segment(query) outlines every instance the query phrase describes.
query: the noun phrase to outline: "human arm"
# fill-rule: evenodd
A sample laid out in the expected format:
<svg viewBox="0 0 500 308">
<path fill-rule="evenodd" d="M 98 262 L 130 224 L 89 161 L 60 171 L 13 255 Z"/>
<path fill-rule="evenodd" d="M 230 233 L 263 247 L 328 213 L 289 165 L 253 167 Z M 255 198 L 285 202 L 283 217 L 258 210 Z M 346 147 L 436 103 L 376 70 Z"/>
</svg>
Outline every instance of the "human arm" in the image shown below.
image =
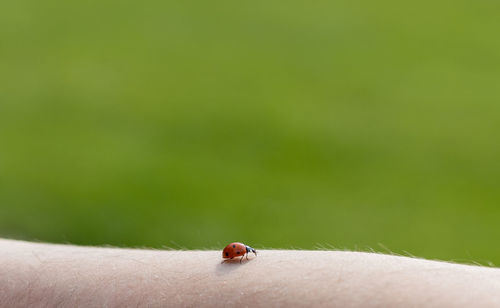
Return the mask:
<svg viewBox="0 0 500 308">
<path fill-rule="evenodd" d="M 463 265 L 412 258 L 361 252 L 327 251 L 258 250 L 258 257 L 250 257 L 250 261 L 221 263 L 221 251 L 172 251 L 87 247 L 33 243 L 0 239 L 0 306 L 5 307 L 48 306 L 81 307 L 107 306 L 112 307 L 139 306 L 247 306 L 251 307 L 272 306 L 335 306 L 346 307 L 361 306 L 365 307 L 418 306 L 500 306 L 500 269 Z"/>
</svg>

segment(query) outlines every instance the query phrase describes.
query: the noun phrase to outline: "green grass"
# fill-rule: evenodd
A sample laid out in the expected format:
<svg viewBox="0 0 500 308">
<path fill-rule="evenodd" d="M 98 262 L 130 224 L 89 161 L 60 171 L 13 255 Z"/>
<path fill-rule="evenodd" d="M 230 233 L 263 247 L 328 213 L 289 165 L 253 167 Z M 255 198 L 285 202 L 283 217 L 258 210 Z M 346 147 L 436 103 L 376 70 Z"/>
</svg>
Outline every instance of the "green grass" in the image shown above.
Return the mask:
<svg viewBox="0 0 500 308">
<path fill-rule="evenodd" d="M 222 247 L 228 242 L 238 240 L 258 247 L 311 248 L 321 244 L 350 249 L 380 249 L 379 243 L 398 253 L 408 252 L 422 257 L 500 263 L 500 206 L 500 116 L 500 42 L 498 38 L 500 4 L 494 1 L 421 1 L 413 3 L 394 1 L 211 1 L 87 1 L 81 3 L 58 0 L 46 1 L 20 0 L 0 3 L 0 236 L 82 244 L 140 246 Z"/>
</svg>

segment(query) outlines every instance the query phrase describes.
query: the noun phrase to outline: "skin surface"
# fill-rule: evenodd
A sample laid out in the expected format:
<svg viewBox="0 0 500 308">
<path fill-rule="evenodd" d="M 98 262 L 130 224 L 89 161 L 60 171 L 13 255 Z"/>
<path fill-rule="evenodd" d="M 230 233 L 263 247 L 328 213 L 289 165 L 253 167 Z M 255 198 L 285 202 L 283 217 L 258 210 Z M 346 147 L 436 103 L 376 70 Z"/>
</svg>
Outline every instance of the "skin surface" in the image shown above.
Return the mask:
<svg viewBox="0 0 500 308">
<path fill-rule="evenodd" d="M 485 307 L 500 306 L 500 273 L 499 269 L 371 253 L 336 251 L 305 251 L 259 250 L 259 255 L 241 264 L 236 260 L 221 264 L 221 251 L 167 251 L 87 247 L 33 243 L 0 239 L 0 307 L 78 307 L 163 307 L 167 306 L 256 307 L 274 306 L 355 307 L 472 307 Z"/>
</svg>

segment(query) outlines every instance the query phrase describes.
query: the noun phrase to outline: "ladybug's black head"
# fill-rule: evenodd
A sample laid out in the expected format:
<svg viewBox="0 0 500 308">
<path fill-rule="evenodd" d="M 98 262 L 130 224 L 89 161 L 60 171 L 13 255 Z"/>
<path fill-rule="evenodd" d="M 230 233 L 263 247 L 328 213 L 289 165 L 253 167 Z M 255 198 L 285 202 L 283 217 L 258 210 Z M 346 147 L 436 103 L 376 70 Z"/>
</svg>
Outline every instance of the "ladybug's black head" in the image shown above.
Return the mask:
<svg viewBox="0 0 500 308">
<path fill-rule="evenodd" d="M 252 252 L 257 256 L 257 253 L 255 249 L 249 246 L 246 246 L 246 251 L 247 253 Z"/>
</svg>

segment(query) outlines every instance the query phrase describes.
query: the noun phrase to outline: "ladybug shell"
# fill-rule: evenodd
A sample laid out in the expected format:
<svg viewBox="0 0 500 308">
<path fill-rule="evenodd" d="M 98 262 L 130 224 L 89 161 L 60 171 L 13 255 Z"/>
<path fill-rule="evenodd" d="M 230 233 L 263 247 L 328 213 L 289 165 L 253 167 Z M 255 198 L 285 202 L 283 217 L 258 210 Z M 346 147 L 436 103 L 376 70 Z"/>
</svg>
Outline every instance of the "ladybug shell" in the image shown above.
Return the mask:
<svg viewBox="0 0 500 308">
<path fill-rule="evenodd" d="M 241 256 L 245 255 L 247 251 L 246 249 L 246 245 L 236 242 L 228 245 L 224 248 L 222 255 L 223 258 L 228 258 L 232 259 L 232 258 Z"/>
</svg>

